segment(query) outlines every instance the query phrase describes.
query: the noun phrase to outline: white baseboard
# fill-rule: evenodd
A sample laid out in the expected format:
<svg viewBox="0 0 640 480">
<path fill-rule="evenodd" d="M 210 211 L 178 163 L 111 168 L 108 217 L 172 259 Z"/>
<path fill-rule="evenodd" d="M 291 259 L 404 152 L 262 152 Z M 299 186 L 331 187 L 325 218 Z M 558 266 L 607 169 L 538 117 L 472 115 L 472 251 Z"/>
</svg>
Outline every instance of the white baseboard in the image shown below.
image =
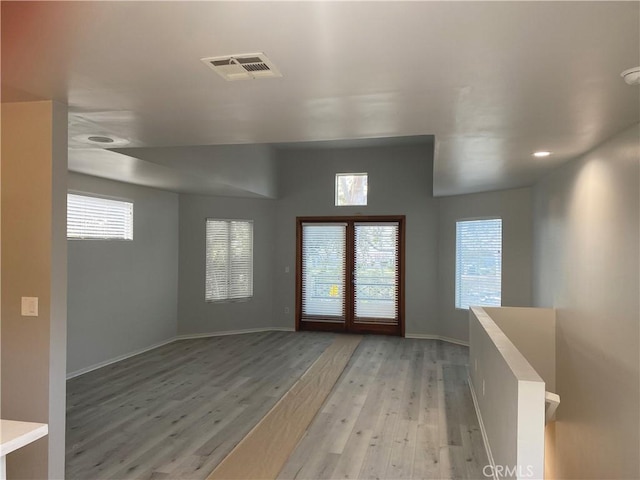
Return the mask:
<svg viewBox="0 0 640 480">
<path fill-rule="evenodd" d="M 190 334 L 182 334 L 138 350 L 83 368 L 67 374 L 66 379 L 68 380 L 89 372 L 146 352 L 148 351 L 179 340 L 183 340 L 212 337 L 274 331 L 292 332 L 296 330 L 292 327 L 264 327 L 258 328 L 213 332 Z M 439 340 L 464 346 L 469 346 L 468 342 L 464 342 L 456 339 L 436 335 L 416 334 L 406 334 L 404 338 Z"/>
<path fill-rule="evenodd" d="M 420 339 L 440 340 L 446 342 L 459 345 L 468 347 L 469 343 L 464 341 L 452 338 L 443 336 L 426 334 L 419 334 L 405 333 L 405 338 Z"/>
<path fill-rule="evenodd" d="M 68 380 L 92 371 L 146 352 L 179 340 L 191 339 L 231 335 L 275 331 L 282 331 L 291 332 L 296 329 L 288 327 L 267 327 L 265 328 L 245 329 L 239 330 L 193 334 L 179 335 L 160 342 L 108 360 L 103 361 L 93 365 L 77 370 L 73 372 L 67 373 L 66 378 Z"/>
<path fill-rule="evenodd" d="M 178 335 L 174 340 L 181 340 L 202 338 L 222 336 L 242 334 L 253 333 L 267 332 L 274 331 L 279 331 L 292 332 L 296 330 L 294 328 L 286 327 L 265 327 L 261 328 L 246 329 L 214 332 L 201 333 L 195 334 L 188 334 Z"/>
<path fill-rule="evenodd" d="M 129 353 L 118 356 L 78 370 L 66 374 L 66 379 L 68 380 L 89 372 L 129 358 L 146 352 L 170 343 L 175 341 L 177 337 L 173 337 L 160 342 L 134 351 Z"/>
<path fill-rule="evenodd" d="M 470 377 L 468 376 L 467 380 L 470 390 L 474 406 L 478 420 L 480 429 L 488 460 L 491 467 L 492 477 L 494 480 L 498 480 L 496 476 L 496 472 L 495 463 L 492 454 L 488 438 L 482 418 L 476 394 Z"/>
</svg>

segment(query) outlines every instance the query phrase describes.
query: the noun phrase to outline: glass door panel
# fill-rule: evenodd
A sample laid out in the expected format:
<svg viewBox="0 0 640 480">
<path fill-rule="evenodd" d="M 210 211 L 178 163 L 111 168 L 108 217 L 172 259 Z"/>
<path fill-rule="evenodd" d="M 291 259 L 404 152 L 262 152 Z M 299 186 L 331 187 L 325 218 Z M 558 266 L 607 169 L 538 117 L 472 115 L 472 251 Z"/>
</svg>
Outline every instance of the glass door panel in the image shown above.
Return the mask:
<svg viewBox="0 0 640 480">
<path fill-rule="evenodd" d="M 311 223 L 302 225 L 302 321 L 345 322 L 346 291 L 345 287 L 346 267 L 346 223 L 330 224 Z"/>
<path fill-rule="evenodd" d="M 373 223 L 355 223 L 355 256 L 353 280 L 354 286 L 354 323 L 398 324 L 399 262 L 398 246 L 399 234 L 399 224 L 395 222 Z"/>
<path fill-rule="evenodd" d="M 368 333 L 404 335 L 403 321 L 404 217 L 400 216 L 374 217 L 299 217 L 297 221 L 296 304 L 296 329 L 317 330 L 339 332 Z"/>
</svg>

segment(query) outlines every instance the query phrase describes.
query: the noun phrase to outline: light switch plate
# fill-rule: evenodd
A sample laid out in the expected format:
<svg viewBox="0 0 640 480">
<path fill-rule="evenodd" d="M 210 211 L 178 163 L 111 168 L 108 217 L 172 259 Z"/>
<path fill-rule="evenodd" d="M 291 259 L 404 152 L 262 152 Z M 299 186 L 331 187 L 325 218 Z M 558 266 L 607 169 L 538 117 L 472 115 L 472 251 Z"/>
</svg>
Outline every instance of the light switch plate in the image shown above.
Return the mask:
<svg viewBox="0 0 640 480">
<path fill-rule="evenodd" d="M 21 316 L 31 316 L 38 317 L 38 297 L 21 297 Z"/>
</svg>

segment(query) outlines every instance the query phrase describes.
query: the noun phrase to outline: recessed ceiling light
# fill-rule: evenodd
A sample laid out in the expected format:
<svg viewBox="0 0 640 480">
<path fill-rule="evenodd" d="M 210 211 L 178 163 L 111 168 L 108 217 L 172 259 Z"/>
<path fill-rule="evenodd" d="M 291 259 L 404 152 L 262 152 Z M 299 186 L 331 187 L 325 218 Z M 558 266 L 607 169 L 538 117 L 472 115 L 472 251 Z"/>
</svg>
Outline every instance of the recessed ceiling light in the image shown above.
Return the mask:
<svg viewBox="0 0 640 480">
<path fill-rule="evenodd" d="M 77 135 L 72 137 L 72 139 L 80 143 L 88 145 L 104 147 L 113 147 L 122 146 L 126 145 L 130 143 L 127 139 L 111 135 L 95 134 L 90 134 L 86 135 Z"/>
<path fill-rule="evenodd" d="M 548 151 L 537 151 L 532 155 L 538 158 L 546 157 L 550 156 L 552 152 Z"/>
<path fill-rule="evenodd" d="M 109 137 L 103 136 L 91 136 L 87 137 L 87 140 L 96 143 L 114 143 L 114 139 Z"/>
<path fill-rule="evenodd" d="M 632 85 L 640 85 L 640 66 L 631 68 L 622 72 L 621 75 L 627 84 Z"/>
</svg>

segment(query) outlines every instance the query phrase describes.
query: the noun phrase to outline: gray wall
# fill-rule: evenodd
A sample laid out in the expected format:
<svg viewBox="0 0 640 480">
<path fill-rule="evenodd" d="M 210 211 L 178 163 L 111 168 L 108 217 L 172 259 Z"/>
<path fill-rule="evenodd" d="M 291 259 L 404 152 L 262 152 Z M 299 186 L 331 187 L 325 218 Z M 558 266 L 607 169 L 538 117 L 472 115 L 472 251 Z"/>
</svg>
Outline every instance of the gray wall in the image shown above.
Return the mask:
<svg viewBox="0 0 640 480">
<path fill-rule="evenodd" d="M 438 239 L 438 259 L 439 334 L 445 337 L 467 341 L 469 327 L 468 310 L 455 309 L 455 263 L 456 241 L 456 221 L 478 218 L 497 217 L 502 218 L 503 236 L 502 295 L 502 306 L 531 306 L 532 244 L 532 231 L 531 190 L 527 188 L 439 198 Z"/>
<path fill-rule="evenodd" d="M 274 325 L 272 318 L 275 239 L 275 201 L 254 199 L 189 195 L 180 195 L 180 245 L 178 334 L 187 334 L 230 331 L 257 328 L 266 328 Z M 206 303 L 205 298 L 205 224 L 207 218 L 236 219 L 254 220 L 254 286 L 253 297 L 247 301 Z"/>
<path fill-rule="evenodd" d="M 275 327 L 294 328 L 295 276 L 295 217 L 300 216 L 343 215 L 406 215 L 406 334 L 439 335 L 465 341 L 469 338 L 466 312 L 454 309 L 455 239 L 455 220 L 462 218 L 498 215 L 504 219 L 504 305 L 530 305 L 531 239 L 530 191 L 526 189 L 436 199 L 432 198 L 432 144 L 419 145 L 347 148 L 290 147 L 276 150 L 280 199 L 276 200 L 182 194 L 179 198 L 179 215 L 174 211 L 166 220 L 176 227 L 172 234 L 153 236 L 173 241 L 179 234 L 179 245 L 154 242 L 155 248 L 179 248 L 179 261 L 170 252 L 166 265 L 178 265 L 178 281 L 173 280 L 177 290 L 177 333 L 183 335 Z M 121 342 L 118 328 L 109 330 L 105 344 L 96 349 L 91 345 L 82 346 L 83 328 L 92 334 L 105 324 L 105 316 L 130 319 L 142 307 L 134 301 L 137 292 L 147 287 L 145 281 L 131 284 L 131 301 L 103 307 L 94 297 L 104 298 L 100 290 L 123 288 L 117 282 L 119 263 L 108 262 L 113 274 L 87 283 L 83 276 L 101 268 L 102 263 L 90 265 L 115 255 L 124 260 L 130 250 L 126 242 L 101 242 L 101 257 L 93 257 L 94 243 L 70 242 L 72 323 L 70 327 L 70 371 L 88 366 L 86 355 L 100 356 L 100 361 L 153 344 L 148 334 L 156 331 L 155 342 L 171 336 L 167 317 L 142 322 L 139 341 Z M 206 303 L 204 299 L 205 259 L 205 218 L 237 218 L 254 220 L 254 298 L 245 302 Z M 341 172 L 367 172 L 369 176 L 369 202 L 364 207 L 335 207 L 334 202 L 335 174 Z M 115 196 L 128 197 L 151 191 L 159 199 L 161 192 L 73 174 L 77 184 L 70 187 Z M 161 275 L 143 273 L 149 270 L 143 261 L 134 268 L 141 276 L 155 279 Z M 78 319 L 91 315 L 91 305 L 100 313 L 89 327 Z M 123 260 L 124 277 L 131 278 L 133 263 Z M 152 290 L 167 292 L 171 285 L 165 285 Z M 143 213 L 136 208 L 136 222 Z M 174 300 L 175 293 L 164 298 Z M 142 239 L 136 231 L 135 240 Z"/>
<path fill-rule="evenodd" d="M 274 325 L 294 327 L 295 285 L 295 222 L 297 216 L 350 215 L 406 215 L 406 333 L 433 334 L 437 332 L 437 220 L 436 201 L 432 197 L 432 145 L 414 145 L 389 147 L 324 149 L 303 148 L 278 151 L 280 199 L 277 203 L 276 259 L 273 277 L 276 286 L 273 321 Z M 345 172 L 368 172 L 368 206 L 348 207 L 335 207 L 334 202 L 335 174 Z M 289 308 L 289 314 L 284 313 L 285 308 Z M 285 273 L 285 267 L 289 267 L 289 273 Z"/>
<path fill-rule="evenodd" d="M 557 466 L 556 478 L 640 478 L 639 457 L 639 378 L 640 372 L 639 243 L 639 188 L 640 130 L 637 124 L 583 157 L 554 172 L 534 187 L 534 301 L 536 306 L 557 307 L 557 390 L 562 400 L 557 412 L 555 461 Z"/>
<path fill-rule="evenodd" d="M 174 337 L 177 330 L 178 231 L 178 194 L 70 173 L 68 185 L 69 190 L 131 200 L 134 204 L 134 241 L 68 240 L 68 372 L 74 372 L 145 348 Z"/>
<path fill-rule="evenodd" d="M 406 256 L 406 334 L 439 335 L 463 341 L 468 341 L 468 312 L 454 309 L 455 241 L 455 223 L 456 219 L 499 215 L 503 220 L 504 235 L 503 284 L 503 304 L 515 306 L 529 306 L 531 302 L 531 197 L 529 188 L 438 199 L 432 198 L 432 145 L 422 145 L 354 148 L 291 147 L 277 150 L 280 199 L 276 201 L 188 195 L 180 195 L 180 231 L 179 334 L 192 334 L 269 327 L 293 328 L 295 305 L 295 220 L 297 216 L 402 214 L 407 216 Z M 205 221 L 206 217 L 255 219 L 254 298 L 248 302 L 207 304 L 204 300 L 204 276 Z M 334 202 L 335 173 L 366 171 L 369 175 L 369 197 L 367 207 L 335 207 Z"/>
</svg>

